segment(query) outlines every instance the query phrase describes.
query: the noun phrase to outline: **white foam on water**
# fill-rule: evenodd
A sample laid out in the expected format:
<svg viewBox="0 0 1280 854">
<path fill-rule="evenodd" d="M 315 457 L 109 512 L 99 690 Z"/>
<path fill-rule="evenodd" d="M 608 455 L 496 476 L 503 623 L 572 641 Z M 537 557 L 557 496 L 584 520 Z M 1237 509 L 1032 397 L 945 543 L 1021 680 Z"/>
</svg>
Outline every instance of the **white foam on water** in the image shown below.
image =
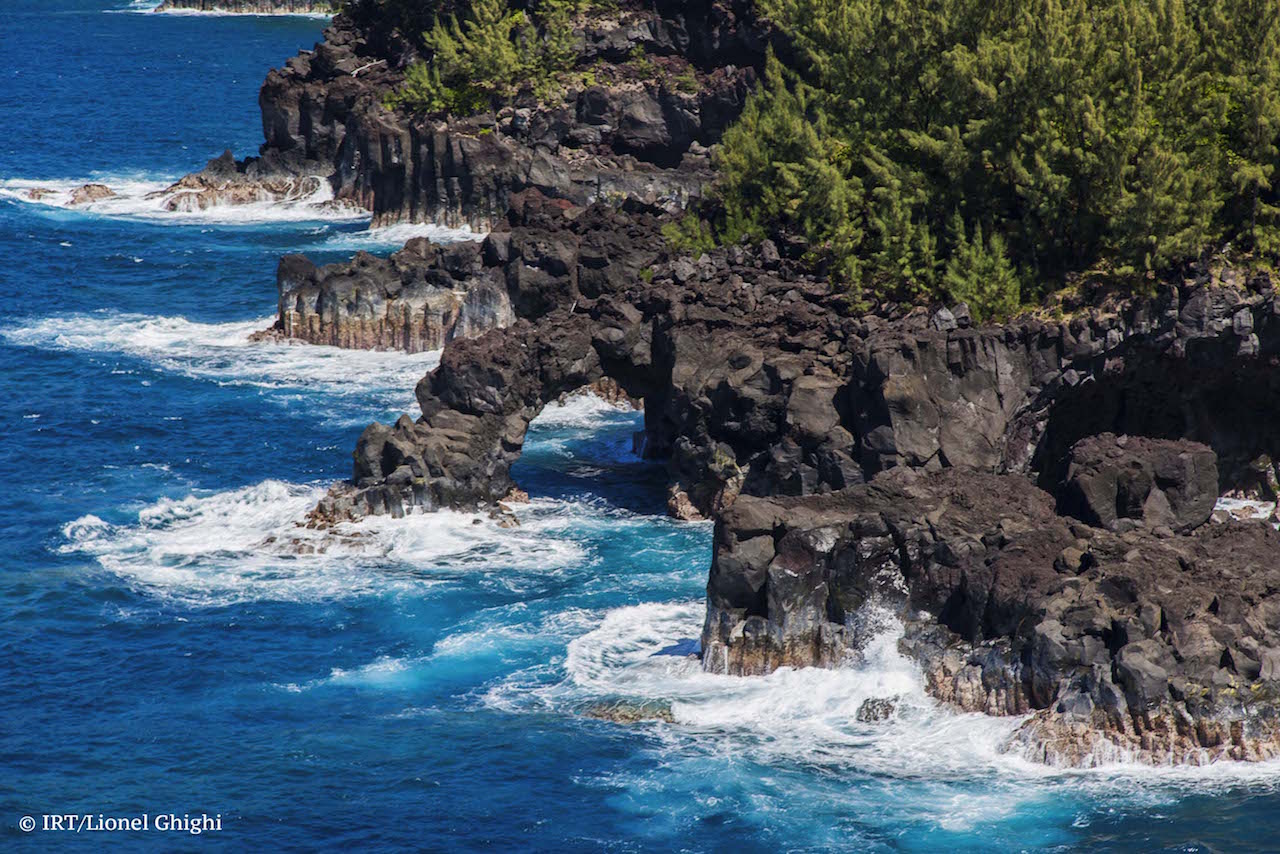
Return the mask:
<svg viewBox="0 0 1280 854">
<path fill-rule="evenodd" d="M 299 693 L 324 686 L 375 688 L 381 689 L 412 686 L 414 679 L 414 669 L 422 663 L 420 658 L 381 656 L 369 663 L 352 669 L 333 668 L 328 676 L 301 683 L 274 683 L 276 687 L 292 693 Z"/>
<path fill-rule="evenodd" d="M 323 239 L 312 244 L 309 248 L 318 251 L 367 251 L 374 252 L 399 249 L 411 239 L 424 237 L 434 243 L 443 244 L 483 240 L 485 233 L 472 231 L 469 227 L 453 228 L 432 224 L 397 224 L 372 228 L 363 231 L 331 234 Z"/>
<path fill-rule="evenodd" d="M 735 677 L 705 673 L 696 658 L 654 654 L 701 633 L 704 602 L 631 605 L 596 614 L 589 629 L 568 640 L 559 681 L 549 681 L 546 667 L 513 675 L 484 694 L 485 703 L 512 712 L 534 710 L 578 714 L 593 705 L 623 703 L 669 708 L 674 722 L 642 725 L 654 744 L 660 768 L 685 769 L 679 773 L 706 774 L 708 765 L 732 756 L 781 771 L 805 768 L 820 774 L 810 784 L 822 788 L 821 780 L 848 778 L 910 786 L 910 817 L 947 830 L 962 831 L 1004 817 L 1035 802 L 1080 795 L 1148 805 L 1173 802 L 1191 792 L 1202 793 L 1240 785 L 1280 788 L 1280 761 L 1257 764 L 1226 762 L 1203 768 L 1126 765 L 1064 770 L 1032 763 L 1005 747 L 1024 719 L 958 712 L 927 696 L 921 671 L 897 649 L 902 625 L 886 611 L 879 615 L 881 629 L 869 642 L 860 659 L 837 669 L 782 669 L 763 677 Z M 892 700 L 895 709 L 887 721 L 859 722 L 857 711 L 872 698 Z M 655 784 L 652 770 L 640 776 L 621 774 L 610 783 L 639 792 Z M 869 797 L 877 810 L 881 808 L 882 793 Z M 760 771 L 743 770 L 757 780 Z"/>
<path fill-rule="evenodd" d="M 64 525 L 60 554 L 83 554 L 145 593 L 201 607 L 249 601 L 318 601 L 400 593 L 420 593 L 462 575 L 497 570 L 501 573 L 555 574 L 584 561 L 583 548 L 568 538 L 552 538 L 537 530 L 504 530 L 486 516 L 449 512 L 411 515 L 402 519 L 375 517 L 322 532 L 300 526 L 325 491 L 323 486 L 290 484 L 271 480 L 234 490 L 156 501 L 138 512 L 135 521 L 114 525 L 95 515 L 86 515 Z"/>
<path fill-rule="evenodd" d="M 591 430 L 616 422 L 619 416 L 637 416 L 637 411 L 623 404 L 613 404 L 592 393 L 584 392 L 567 396 L 563 401 L 556 401 L 546 405 L 533 423 L 540 427 L 547 427 L 555 429 L 576 428 Z"/>
<path fill-rule="evenodd" d="M 1229 514 L 1233 519 L 1265 521 L 1275 519 L 1277 503 L 1258 500 L 1221 497 L 1217 501 L 1214 509 Z"/>
<path fill-rule="evenodd" d="M 328 14 L 311 12 L 293 12 L 283 11 L 266 13 L 228 10 L 168 9 L 161 10 L 157 7 L 146 10 L 126 10 L 130 11 L 144 11 L 180 17 L 184 16 L 193 17 L 257 17 L 274 18 L 281 17 L 304 18 L 325 21 L 331 20 L 333 16 Z"/>
<path fill-rule="evenodd" d="M 169 210 L 171 202 L 181 205 L 182 197 L 195 191 L 181 190 L 170 193 L 164 192 L 177 178 L 108 175 L 84 179 L 0 179 L 0 197 L 35 206 L 58 209 L 78 214 L 181 224 L 250 225 L 277 222 L 320 221 L 357 222 L 369 220 L 368 212 L 334 202 L 332 187 L 324 177 L 316 176 L 317 188 L 312 192 L 290 200 L 256 202 L 244 204 L 218 204 L 203 208 Z M 76 189 L 90 183 L 106 185 L 114 192 L 114 196 L 83 204 L 71 205 L 72 194 Z M 33 199 L 32 191 L 49 191 Z"/>
<path fill-rule="evenodd" d="M 110 13 L 139 13 L 143 14 L 156 13 L 175 16 L 234 17 L 297 17 L 328 21 L 334 16 L 329 14 L 300 12 L 285 12 L 265 13 L 245 12 L 228 10 L 170 9 L 161 10 L 162 0 L 132 0 L 124 8 L 103 10 Z"/>
<path fill-rule="evenodd" d="M 0 338 L 13 345 L 55 350 L 124 355 L 141 359 L 166 372 L 228 385 L 245 385 L 273 389 L 295 389 L 374 401 L 405 408 L 414 407 L 413 389 L 418 380 L 438 364 L 440 351 L 416 354 L 355 350 L 301 343 L 251 342 L 249 336 L 272 325 L 275 318 L 208 324 L 182 318 L 99 311 L 89 314 L 77 313 L 24 321 L 0 329 Z M 370 414 L 367 410 L 362 416 L 366 422 Z"/>
</svg>

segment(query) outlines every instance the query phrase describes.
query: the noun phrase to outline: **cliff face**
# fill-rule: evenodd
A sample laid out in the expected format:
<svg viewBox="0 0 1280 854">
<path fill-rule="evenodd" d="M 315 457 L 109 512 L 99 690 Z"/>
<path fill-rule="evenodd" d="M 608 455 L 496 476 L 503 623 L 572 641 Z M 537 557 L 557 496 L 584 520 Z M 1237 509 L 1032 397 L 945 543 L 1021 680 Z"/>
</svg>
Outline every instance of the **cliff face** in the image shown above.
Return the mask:
<svg viewBox="0 0 1280 854">
<path fill-rule="evenodd" d="M 359 20 L 340 14 L 314 50 L 303 52 L 269 74 L 260 94 L 265 140 L 261 158 L 277 173 L 329 176 L 337 199 L 370 209 L 376 226 L 404 220 L 488 229 L 504 216 L 513 194 L 529 188 L 577 204 L 629 198 L 681 207 L 711 178 L 708 151 L 739 113 L 764 55 L 763 37 L 746 1 L 699 2 L 622 3 L 579 22 L 579 68 L 591 74 L 546 104 L 527 96 L 497 113 L 445 120 L 406 115 L 383 107 L 384 100 L 403 80 L 405 68 L 418 58 L 415 48 L 396 32 L 387 32 L 377 19 Z"/>
<path fill-rule="evenodd" d="M 361 252 L 349 263 L 317 267 L 301 255 L 283 257 L 277 272 L 279 299 L 277 323 L 257 337 L 290 339 L 355 349 L 398 350 L 414 353 L 441 349 L 454 338 L 473 336 L 489 329 L 507 326 L 515 319 L 505 281 L 497 270 L 482 266 L 479 244 L 467 243 L 438 247 L 419 237 L 409 242 L 403 250 L 385 259 Z"/>
</svg>

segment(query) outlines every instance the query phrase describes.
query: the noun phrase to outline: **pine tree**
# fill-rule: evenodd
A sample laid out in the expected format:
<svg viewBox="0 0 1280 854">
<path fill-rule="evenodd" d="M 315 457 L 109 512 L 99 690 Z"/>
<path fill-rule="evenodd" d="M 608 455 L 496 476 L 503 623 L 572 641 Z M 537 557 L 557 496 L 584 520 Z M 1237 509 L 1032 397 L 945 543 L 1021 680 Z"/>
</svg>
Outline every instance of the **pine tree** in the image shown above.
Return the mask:
<svg viewBox="0 0 1280 854">
<path fill-rule="evenodd" d="M 1021 287 L 1018 276 L 1008 257 L 1005 242 L 998 233 L 993 233 L 988 241 L 984 241 L 981 225 L 975 225 L 972 240 L 968 237 L 962 216 L 957 212 L 952 218 L 950 238 L 952 253 L 947 263 L 944 279 L 945 288 L 952 301 L 966 303 L 974 315 L 981 319 L 1004 319 L 1013 314 L 1021 303 Z"/>
</svg>

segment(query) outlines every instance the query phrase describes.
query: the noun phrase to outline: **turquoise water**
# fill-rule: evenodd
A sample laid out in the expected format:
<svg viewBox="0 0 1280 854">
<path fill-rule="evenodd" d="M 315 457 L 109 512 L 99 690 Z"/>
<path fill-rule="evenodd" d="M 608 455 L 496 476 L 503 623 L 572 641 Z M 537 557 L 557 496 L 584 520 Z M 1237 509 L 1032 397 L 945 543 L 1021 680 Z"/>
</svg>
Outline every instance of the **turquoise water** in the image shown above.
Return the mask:
<svg viewBox="0 0 1280 854">
<path fill-rule="evenodd" d="M 711 529 L 664 519 L 661 472 L 629 455 L 639 416 L 577 399 L 537 422 L 517 477 L 535 499 L 514 531 L 457 513 L 367 522 L 330 539 L 296 526 L 327 484 L 344 476 L 362 425 L 413 410 L 412 386 L 435 358 L 247 344 L 248 333 L 270 322 L 277 256 L 294 250 L 332 261 L 361 248 L 391 250 L 410 230 L 367 233 L 364 221 L 307 205 L 170 215 L 144 195 L 228 148 L 251 154 L 261 138 L 255 93 L 267 69 L 318 38 L 321 23 L 309 19 L 152 16 L 85 0 L 10 3 L 0 38 L 0 390 L 6 487 L 0 495 L 0 849 L 117 846 L 145 850 L 205 845 L 233 850 L 332 848 L 588 851 L 963 850 L 1265 850 L 1280 836 L 1280 767 L 1231 767 L 1181 772 L 1117 768 L 1078 774 L 1053 773 L 997 751 L 1014 722 L 950 714 L 924 698 L 917 673 L 896 654 L 891 623 L 858 668 L 783 673 L 757 680 L 707 676 L 688 658 L 654 654 L 699 634 Z M 20 817 L 57 813 L 222 815 L 223 829 L 188 843 L 182 834 L 21 832 Z M 77 212 L 24 199 L 30 187 L 66 190 L 89 179 L 106 181 L 125 196 Z M 621 700 L 670 708 L 674 722 L 616 726 L 588 713 Z M 901 696 L 900 716 L 886 724 L 856 724 L 853 712 L 872 696 Z"/>
</svg>

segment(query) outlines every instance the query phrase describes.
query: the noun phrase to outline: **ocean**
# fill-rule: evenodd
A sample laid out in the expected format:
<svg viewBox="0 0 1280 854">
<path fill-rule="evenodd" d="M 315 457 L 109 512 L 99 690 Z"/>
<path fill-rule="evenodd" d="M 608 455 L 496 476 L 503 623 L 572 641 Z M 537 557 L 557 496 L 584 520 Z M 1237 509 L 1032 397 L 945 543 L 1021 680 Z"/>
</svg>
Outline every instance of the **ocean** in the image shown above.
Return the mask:
<svg viewBox="0 0 1280 854">
<path fill-rule="evenodd" d="M 706 675 L 688 654 L 700 632 L 712 528 L 665 518 L 662 468 L 631 455 L 640 415 L 582 397 L 549 408 L 535 424 L 515 477 L 533 498 L 512 530 L 482 516 L 447 513 L 365 521 L 331 537 L 298 526 L 327 485 L 348 475 L 351 449 L 365 423 L 416 413 L 412 387 L 439 357 L 248 342 L 274 313 L 276 259 L 289 251 L 337 261 L 360 249 L 390 252 L 416 233 L 444 240 L 466 236 L 424 225 L 370 231 L 361 217 L 330 211 L 323 198 L 178 215 L 147 195 L 227 149 L 251 155 L 262 140 L 256 93 L 267 70 L 318 39 L 324 22 L 309 18 L 155 15 L 123 0 L 7 0 L 0 55 L 0 409 L 6 432 L 0 463 L 8 478 L 0 501 L 0 849 L 237 850 L 821 851 L 1274 850 L 1280 838 L 1280 764 L 1174 770 L 1119 766 L 1080 772 L 1044 768 L 998 749 L 1018 721 L 957 714 L 926 698 L 918 671 L 898 653 L 891 618 L 858 663 L 836 671 L 783 671 L 758 679 Z M 63 206 L 71 189 L 90 180 L 109 184 L 119 196 L 73 210 Z M 857 707 L 872 697 L 898 697 L 899 714 L 881 724 L 855 721 Z M 157 817 L 211 817 L 221 829 L 159 831 Z M 608 710 L 641 707 L 660 719 L 627 725 L 600 719 Z M 48 829 L 48 815 L 93 816 L 76 831 Z M 148 830 L 91 830 L 146 815 Z"/>
</svg>

